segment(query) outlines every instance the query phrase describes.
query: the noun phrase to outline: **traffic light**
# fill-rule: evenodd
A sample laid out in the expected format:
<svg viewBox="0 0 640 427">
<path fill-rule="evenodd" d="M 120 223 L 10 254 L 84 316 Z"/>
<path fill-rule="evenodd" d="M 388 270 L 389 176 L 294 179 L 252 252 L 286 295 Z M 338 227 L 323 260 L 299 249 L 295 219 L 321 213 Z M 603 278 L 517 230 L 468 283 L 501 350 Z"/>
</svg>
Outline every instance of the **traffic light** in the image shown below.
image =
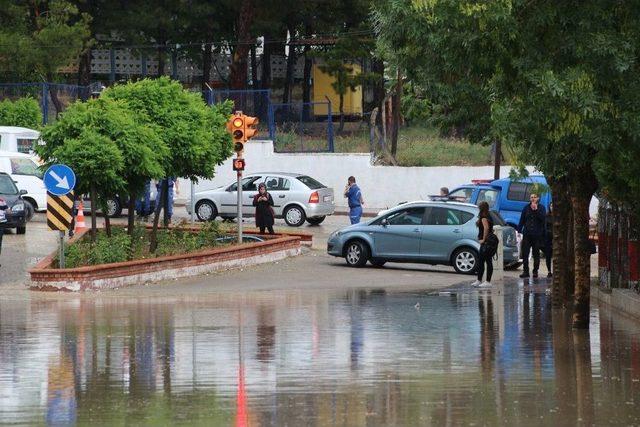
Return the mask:
<svg viewBox="0 0 640 427">
<path fill-rule="evenodd" d="M 243 150 L 245 139 L 245 134 L 244 127 L 245 121 L 243 116 L 241 112 L 237 112 L 236 114 L 231 116 L 227 123 L 227 130 L 231 133 L 234 146 L 234 150 L 241 158 Z"/>
<path fill-rule="evenodd" d="M 256 126 L 259 122 L 258 118 L 244 115 L 241 111 L 237 111 L 234 115 L 231 116 L 227 123 L 227 130 L 231 133 L 234 144 L 234 151 L 238 153 L 238 157 L 242 157 L 242 153 L 244 148 L 244 143 L 256 135 L 257 131 Z"/>
</svg>

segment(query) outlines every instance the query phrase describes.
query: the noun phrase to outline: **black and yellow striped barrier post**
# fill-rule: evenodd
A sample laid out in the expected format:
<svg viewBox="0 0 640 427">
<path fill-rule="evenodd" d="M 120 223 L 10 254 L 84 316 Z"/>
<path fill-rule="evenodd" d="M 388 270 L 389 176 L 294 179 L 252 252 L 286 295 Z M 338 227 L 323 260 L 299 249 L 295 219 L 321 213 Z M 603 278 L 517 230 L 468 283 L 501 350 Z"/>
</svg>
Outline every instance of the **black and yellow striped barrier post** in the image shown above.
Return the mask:
<svg viewBox="0 0 640 427">
<path fill-rule="evenodd" d="M 56 230 L 60 232 L 60 248 L 59 262 L 60 268 L 64 268 L 64 233 L 70 229 L 73 219 L 74 192 L 72 191 L 64 195 L 59 196 L 47 191 L 47 224 L 51 230 Z"/>
</svg>

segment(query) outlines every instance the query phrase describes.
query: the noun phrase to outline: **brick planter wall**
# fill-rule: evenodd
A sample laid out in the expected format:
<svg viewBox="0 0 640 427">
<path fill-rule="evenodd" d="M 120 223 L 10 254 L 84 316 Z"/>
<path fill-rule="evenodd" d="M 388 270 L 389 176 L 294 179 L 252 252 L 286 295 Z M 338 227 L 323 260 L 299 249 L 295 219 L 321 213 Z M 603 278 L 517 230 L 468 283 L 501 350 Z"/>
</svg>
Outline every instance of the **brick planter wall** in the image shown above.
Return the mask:
<svg viewBox="0 0 640 427">
<path fill-rule="evenodd" d="M 77 291 L 109 289 L 142 284 L 149 282 L 192 276 L 214 271 L 276 261 L 301 253 L 301 236 L 278 235 L 263 242 L 247 243 L 185 254 L 116 263 L 65 269 L 52 268 L 52 263 L 56 253 L 47 256 L 29 271 L 31 278 L 30 288 L 34 290 L 53 291 Z"/>
</svg>

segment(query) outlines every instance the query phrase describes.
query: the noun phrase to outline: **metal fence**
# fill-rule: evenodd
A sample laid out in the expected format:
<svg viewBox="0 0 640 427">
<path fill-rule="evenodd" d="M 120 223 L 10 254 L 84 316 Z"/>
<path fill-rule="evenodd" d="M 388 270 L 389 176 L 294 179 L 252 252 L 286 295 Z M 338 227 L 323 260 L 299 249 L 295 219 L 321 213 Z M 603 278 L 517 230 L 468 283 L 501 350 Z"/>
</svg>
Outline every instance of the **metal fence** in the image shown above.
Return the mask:
<svg viewBox="0 0 640 427">
<path fill-rule="evenodd" d="M 9 99 L 15 100 L 19 98 L 28 97 L 36 99 L 40 105 L 44 124 L 54 121 L 70 104 L 77 100 L 87 100 L 93 92 L 99 91 L 101 84 L 97 83 L 88 86 L 84 86 L 50 83 L 4 83 L 0 85 L 0 100 Z"/>
<path fill-rule="evenodd" d="M 258 131 L 261 137 L 268 135 L 270 140 L 274 138 L 275 129 L 271 112 L 270 90 L 266 90 L 213 90 L 205 91 L 204 96 L 208 104 L 211 105 L 230 100 L 234 103 L 234 110 L 238 110 L 248 115 L 259 118 Z"/>
<path fill-rule="evenodd" d="M 599 202 L 597 231 L 598 235 L 598 261 L 600 286 L 606 289 L 617 288 L 630 289 L 640 292 L 640 220 L 634 211 L 609 202 L 605 198 L 600 198 Z"/>
<path fill-rule="evenodd" d="M 275 128 L 274 148 L 275 152 L 334 152 L 333 116 L 330 102 L 272 104 L 273 115 Z"/>
</svg>

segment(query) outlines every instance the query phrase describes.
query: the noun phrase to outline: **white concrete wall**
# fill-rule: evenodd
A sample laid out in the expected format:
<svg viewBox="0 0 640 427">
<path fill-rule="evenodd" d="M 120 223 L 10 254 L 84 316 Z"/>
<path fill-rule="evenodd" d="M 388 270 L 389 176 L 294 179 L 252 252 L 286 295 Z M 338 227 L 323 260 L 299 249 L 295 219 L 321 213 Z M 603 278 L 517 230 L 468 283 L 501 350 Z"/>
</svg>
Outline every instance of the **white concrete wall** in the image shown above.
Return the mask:
<svg viewBox="0 0 640 427">
<path fill-rule="evenodd" d="M 245 144 L 246 174 L 262 172 L 292 172 L 308 175 L 333 188 L 336 195 L 336 206 L 347 207 L 346 199 L 342 195 L 348 176 L 354 175 L 361 189 L 365 203 L 365 209 L 369 208 L 380 209 L 394 206 L 403 201 L 419 200 L 438 193 L 441 187 L 446 186 L 451 190 L 460 185 L 469 183 L 474 179 L 493 179 L 493 166 L 471 167 L 458 166 L 442 167 L 411 167 L 375 166 L 371 164 L 371 156 L 366 153 L 274 153 L 272 141 L 252 141 Z M 224 164 L 218 167 L 214 179 L 199 182 L 196 186 L 196 191 L 204 190 L 230 184 L 236 180 L 236 174 L 232 169 L 231 159 L 227 159 Z M 178 200 L 189 199 L 189 182 L 181 179 Z M 511 166 L 502 166 L 501 177 L 507 177 Z"/>
</svg>

